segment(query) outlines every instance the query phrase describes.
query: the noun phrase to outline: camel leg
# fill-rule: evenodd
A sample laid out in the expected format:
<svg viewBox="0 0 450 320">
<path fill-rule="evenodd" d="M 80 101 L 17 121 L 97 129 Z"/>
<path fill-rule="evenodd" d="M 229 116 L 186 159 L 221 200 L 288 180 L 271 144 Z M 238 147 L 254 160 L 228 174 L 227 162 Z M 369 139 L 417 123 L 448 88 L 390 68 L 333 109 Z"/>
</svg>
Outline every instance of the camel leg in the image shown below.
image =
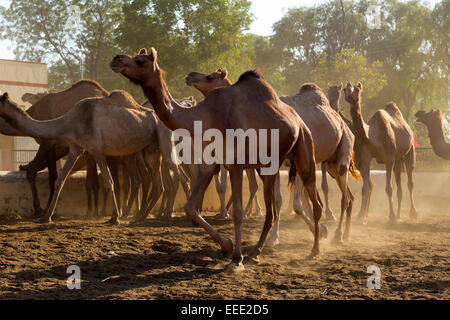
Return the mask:
<svg viewBox="0 0 450 320">
<path fill-rule="evenodd" d="M 130 189 L 130 193 L 126 203 L 126 207 L 124 213 L 123 211 L 123 216 L 126 217 L 130 214 L 135 200 L 138 194 L 138 192 L 141 182 L 141 177 L 139 171 L 137 167 L 136 154 L 134 154 L 123 158 L 124 167 L 126 168 L 127 176 L 127 180 L 131 182 Z"/>
<path fill-rule="evenodd" d="M 37 217 L 41 216 L 42 212 L 43 212 L 40 206 L 40 202 L 36 186 L 36 178 L 37 172 L 44 169 L 47 165 L 47 155 L 51 148 L 52 147 L 44 143 L 40 145 L 35 157 L 30 163 L 25 166 L 21 166 L 20 169 L 26 171 L 26 178 L 30 186 L 32 194 L 33 204 L 34 216 Z M 50 173 L 49 175 L 49 181 L 50 179 Z M 49 199 L 53 199 L 50 196 Z"/>
<path fill-rule="evenodd" d="M 141 206 L 136 216 L 137 219 L 141 214 L 145 213 L 149 202 L 150 192 L 150 188 L 154 188 L 158 182 L 162 189 L 161 180 L 159 175 L 160 157 L 159 153 L 148 152 L 144 150 L 144 152 L 138 152 L 136 159 L 137 167 L 141 178 L 142 184 Z M 157 180 L 154 179 L 155 173 L 157 176 Z"/>
<path fill-rule="evenodd" d="M 48 170 L 49 188 L 50 192 L 49 193 L 49 197 L 47 202 L 46 209 L 47 210 L 50 205 L 51 201 L 52 198 L 55 191 L 55 183 L 57 179 L 58 174 L 57 173 L 57 169 L 56 165 L 57 159 L 56 152 L 56 148 L 52 148 L 48 151 L 47 156 L 47 164 Z"/>
<path fill-rule="evenodd" d="M 91 156 L 88 155 L 85 157 L 86 161 L 86 181 L 85 185 L 87 194 L 88 204 L 88 209 L 86 215 L 87 218 L 96 217 L 98 216 L 98 195 L 99 187 L 98 178 L 97 165 L 95 161 Z M 94 203 L 92 210 L 92 199 Z"/>
<path fill-rule="evenodd" d="M 167 203 L 169 199 L 169 197 L 172 193 L 173 192 L 172 187 L 173 187 L 172 183 L 172 179 L 176 179 L 175 174 L 172 178 L 170 170 L 164 162 L 162 162 L 161 165 L 161 174 L 163 190 L 160 205 L 159 211 L 157 216 L 159 217 L 163 217 L 167 209 Z"/>
<path fill-rule="evenodd" d="M 146 204 L 138 215 L 135 221 L 141 221 L 145 219 L 151 211 L 159 199 L 162 193 L 162 185 L 160 173 L 160 165 L 161 167 L 160 157 L 159 153 L 152 153 L 145 156 L 145 162 L 147 167 L 151 172 L 150 174 L 152 183 L 151 188 L 150 194 L 146 203 Z"/>
<path fill-rule="evenodd" d="M 261 208 L 258 202 L 257 196 L 258 186 L 254 169 L 247 169 L 246 172 L 249 184 L 249 186 L 250 196 L 246 206 L 245 211 L 244 211 L 246 216 L 252 214 L 253 200 L 254 202 L 254 199 L 257 204 L 257 215 L 262 215 Z"/>
<path fill-rule="evenodd" d="M 362 196 L 361 206 L 357 221 L 363 224 L 367 223 L 371 194 L 373 186 L 370 176 L 370 165 L 371 159 L 366 157 L 362 159 L 360 171 L 363 179 Z"/>
<path fill-rule="evenodd" d="M 341 211 L 338 226 L 335 233 L 334 242 L 339 243 L 343 243 L 342 236 L 342 224 L 344 216 L 349 206 L 350 199 L 349 199 L 347 182 L 348 184 L 348 171 L 343 172 L 343 176 L 339 174 L 339 168 L 338 170 L 339 165 L 338 163 L 328 166 L 328 170 L 332 171 L 332 174 L 335 178 L 342 195 L 341 200 Z M 347 221 L 349 216 L 347 211 Z"/>
<path fill-rule="evenodd" d="M 321 163 L 322 181 L 321 186 L 324 194 L 325 208 L 326 219 L 329 220 L 335 221 L 337 220 L 335 216 L 330 208 L 329 203 L 329 190 L 327 180 L 327 165 L 326 161 Z"/>
<path fill-rule="evenodd" d="M 119 177 L 119 163 L 120 159 L 116 157 L 108 157 L 106 161 L 107 161 L 107 166 L 109 167 L 109 171 L 113 180 L 113 184 L 114 188 L 110 189 L 115 192 L 114 193 L 115 200 L 117 203 L 119 211 L 117 212 L 113 212 L 111 221 L 109 222 L 115 223 L 113 224 L 119 223 L 118 219 L 122 216 L 121 197 L 121 191 Z M 115 207 L 113 207 L 113 210 L 115 210 Z M 117 219 L 114 218 L 117 216 Z"/>
<path fill-rule="evenodd" d="M 263 181 L 264 189 L 264 197 L 266 209 L 266 215 L 263 229 L 258 242 L 252 253 L 247 258 L 253 262 L 259 262 L 258 258 L 262 251 L 262 249 L 269 233 L 274 224 L 278 217 L 279 213 L 279 209 L 276 204 L 275 195 L 276 192 L 280 193 L 280 177 L 278 172 L 276 175 L 266 176 L 260 176 Z"/>
<path fill-rule="evenodd" d="M 350 189 L 347 186 L 347 193 L 349 201 L 348 202 L 346 219 L 346 223 L 345 230 L 343 236 L 344 241 L 348 241 L 349 239 L 350 234 L 351 216 L 354 198 L 354 197 Z"/>
<path fill-rule="evenodd" d="M 71 146 L 70 148 L 68 157 L 60 175 L 58 177 L 55 184 L 55 192 L 53 195 L 52 200 L 49 207 L 45 213 L 40 219 L 41 222 L 50 222 L 55 210 L 58 198 L 67 178 L 75 164 L 78 159 L 83 152 L 82 150 L 75 146 Z"/>
<path fill-rule="evenodd" d="M 406 169 L 408 181 L 408 187 L 410 199 L 411 206 L 410 208 L 409 217 L 414 221 L 417 219 L 418 213 L 415 206 L 413 195 L 413 189 L 414 185 L 412 176 L 415 165 L 416 160 L 415 159 L 415 148 L 413 147 L 408 153 L 405 157 L 404 161 Z"/>
<path fill-rule="evenodd" d="M 170 183 L 171 185 L 171 191 L 168 195 L 164 216 L 168 218 L 172 218 L 173 217 L 174 207 L 176 196 L 179 188 L 180 182 L 176 175 L 171 179 Z"/>
<path fill-rule="evenodd" d="M 112 158 L 107 159 L 103 154 L 97 153 L 92 155 L 97 163 L 99 168 L 102 175 L 105 190 L 109 193 L 110 192 L 112 197 L 113 213 L 111 219 L 106 223 L 114 224 L 118 224 L 120 223 L 119 219 L 121 214 L 120 209 L 119 203 L 117 197 L 117 193 L 115 190 L 114 181 L 112 173 L 110 171 L 110 167 L 112 170 L 117 169 L 117 165 L 115 165 L 115 159 L 110 159 Z M 117 172 L 114 174 L 117 175 Z"/>
<path fill-rule="evenodd" d="M 110 192 L 109 189 L 103 188 L 103 198 L 102 211 L 101 216 L 104 217 L 108 214 L 106 212 L 107 208 L 107 204 L 109 195 Z"/>
<path fill-rule="evenodd" d="M 390 159 L 386 159 L 386 166 L 385 164 L 386 170 L 386 193 L 388 197 L 389 205 L 389 219 L 391 223 L 395 223 L 396 222 L 396 218 L 393 207 L 392 192 L 393 194 L 392 183 L 392 174 L 394 165 L 394 161 Z"/>
<path fill-rule="evenodd" d="M 402 160 L 397 160 L 394 165 L 394 173 L 397 189 L 397 219 L 400 219 L 401 211 L 402 193 L 401 178 L 402 164 Z"/>
<path fill-rule="evenodd" d="M 207 222 L 201 217 L 197 209 L 199 199 L 203 197 L 203 195 L 208 187 L 214 175 L 220 170 L 220 166 L 216 165 L 201 165 L 199 169 L 198 175 L 193 189 L 191 195 L 186 203 L 184 208 L 187 214 L 192 220 L 203 228 L 210 235 L 212 239 L 220 245 L 222 252 L 226 255 L 230 255 L 233 250 L 233 244 L 231 240 L 222 236 Z"/>
<path fill-rule="evenodd" d="M 121 193 L 122 197 L 121 202 L 122 200 L 122 205 L 121 209 L 124 217 L 128 215 L 127 208 L 130 196 L 131 196 L 130 192 L 131 188 L 131 178 L 128 167 L 131 166 L 126 162 L 130 161 L 129 156 L 124 156 L 126 157 L 122 157 L 120 161 L 122 165 L 122 184 Z"/>
<path fill-rule="evenodd" d="M 220 199 L 220 213 L 218 217 L 226 219 L 229 217 L 225 203 L 226 198 L 227 180 L 227 175 L 228 171 L 225 167 L 221 165 L 220 173 L 214 176 L 216 189 Z"/>
</svg>

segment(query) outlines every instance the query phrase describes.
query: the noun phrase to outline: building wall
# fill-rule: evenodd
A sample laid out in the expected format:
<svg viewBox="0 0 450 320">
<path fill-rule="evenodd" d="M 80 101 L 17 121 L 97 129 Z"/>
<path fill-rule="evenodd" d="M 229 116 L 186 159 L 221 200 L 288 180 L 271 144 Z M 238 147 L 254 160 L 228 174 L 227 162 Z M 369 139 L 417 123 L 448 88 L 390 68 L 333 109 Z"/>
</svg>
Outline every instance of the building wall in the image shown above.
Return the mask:
<svg viewBox="0 0 450 320">
<path fill-rule="evenodd" d="M 4 60 L 0 59 L 0 93 L 7 92 L 13 101 L 25 106 L 23 108 L 27 108 L 31 105 L 28 103 L 24 103 L 21 99 L 24 93 L 38 93 L 47 91 L 48 85 L 47 65 L 42 63 L 27 62 L 10 60 Z M 18 169 L 18 163 L 15 163 L 13 157 L 13 150 L 38 150 L 38 145 L 32 138 L 26 137 L 8 137 L 0 134 L 0 169 L 9 171 Z M 24 158 L 25 153 L 16 154 L 16 158 Z M 31 156 L 28 153 L 28 158 Z"/>
</svg>

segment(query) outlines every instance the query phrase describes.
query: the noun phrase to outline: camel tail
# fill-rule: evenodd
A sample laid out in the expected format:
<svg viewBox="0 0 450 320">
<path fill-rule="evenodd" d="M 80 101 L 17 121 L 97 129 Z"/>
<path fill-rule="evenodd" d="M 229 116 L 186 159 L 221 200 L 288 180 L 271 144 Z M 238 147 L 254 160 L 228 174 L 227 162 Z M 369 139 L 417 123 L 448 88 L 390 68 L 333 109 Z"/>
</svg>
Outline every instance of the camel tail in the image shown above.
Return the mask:
<svg viewBox="0 0 450 320">
<path fill-rule="evenodd" d="M 289 156 L 290 158 L 289 182 L 289 186 L 292 187 L 299 172 L 301 178 L 304 183 L 313 179 L 315 182 L 315 169 L 314 146 L 311 134 L 308 128 L 304 127 L 300 127 L 300 132 L 295 145 L 291 152 Z"/>
<path fill-rule="evenodd" d="M 359 181 L 361 177 L 360 173 L 359 172 L 356 167 L 354 160 L 354 154 L 352 151 L 352 158 L 349 167 L 349 173 L 352 178 L 357 181 Z"/>
</svg>

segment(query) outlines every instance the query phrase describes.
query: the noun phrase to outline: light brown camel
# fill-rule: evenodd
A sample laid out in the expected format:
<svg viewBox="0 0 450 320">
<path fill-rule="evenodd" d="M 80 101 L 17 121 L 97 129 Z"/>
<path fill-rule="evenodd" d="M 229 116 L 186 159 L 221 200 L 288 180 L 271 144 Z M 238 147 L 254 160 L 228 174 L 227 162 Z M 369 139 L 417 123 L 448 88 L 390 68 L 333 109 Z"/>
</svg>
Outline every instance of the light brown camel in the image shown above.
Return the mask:
<svg viewBox="0 0 450 320">
<path fill-rule="evenodd" d="M 226 69 L 219 69 L 208 75 L 196 72 L 192 72 L 187 75 L 185 79 L 187 85 L 195 88 L 201 92 L 205 97 L 210 91 L 220 87 L 227 87 L 232 85 L 231 81 L 227 78 L 228 73 Z M 224 218 L 228 218 L 228 210 L 232 203 L 232 195 L 226 205 L 225 200 L 226 200 L 227 178 L 228 173 L 224 166 L 221 166 L 220 173 L 214 176 L 216 189 L 220 200 L 220 212 L 219 217 Z M 257 215 L 263 215 L 257 194 L 258 186 L 254 169 L 247 169 L 245 170 L 249 185 L 249 191 L 250 193 L 249 198 L 243 214 L 248 215 L 252 214 L 253 200 L 254 199 Z"/>
<path fill-rule="evenodd" d="M 363 178 L 362 199 L 362 205 L 359 218 L 363 223 L 367 223 L 368 211 L 372 187 L 370 181 L 370 165 L 372 158 L 376 158 L 378 163 L 384 163 L 386 168 L 386 191 L 389 201 L 390 212 L 389 216 L 391 223 L 400 218 L 402 196 L 401 177 L 402 165 L 405 165 L 408 178 L 408 184 L 411 206 L 409 214 L 412 219 L 417 219 L 417 212 L 414 206 L 412 173 L 415 165 L 415 149 L 413 141 L 413 133 L 395 103 L 391 102 L 383 109 L 378 110 L 367 123 L 364 122 L 361 110 L 361 98 L 363 87 L 359 82 L 355 87 L 348 83 L 344 90 L 345 98 L 350 105 L 350 111 L 354 127 L 355 133 L 361 143 L 361 150 L 359 167 Z M 396 217 L 394 212 L 392 196 L 392 171 L 394 171 L 395 178 L 397 186 L 397 196 L 398 204 Z"/>
<path fill-rule="evenodd" d="M 446 160 L 450 160 L 450 143 L 445 142 L 444 127 L 442 113 L 440 109 L 427 112 L 421 110 L 416 113 L 415 116 L 418 122 L 423 123 L 427 128 L 430 140 L 431 145 L 436 155 Z"/>
<path fill-rule="evenodd" d="M 84 79 L 74 84 L 66 89 L 55 93 L 25 94 L 22 98 L 23 101 L 34 102 L 27 112 L 30 116 L 40 120 L 47 120 L 59 117 L 73 107 L 75 103 L 84 98 L 91 97 L 103 97 L 109 94 L 100 84 L 92 80 Z M 35 216 L 39 216 L 41 212 L 39 200 L 36 187 L 36 173 L 48 166 L 49 171 L 50 194 L 47 208 L 50 203 L 54 190 L 54 184 L 57 178 L 56 165 L 56 161 L 65 156 L 69 150 L 68 145 L 61 141 L 36 139 L 40 146 L 36 156 L 30 163 L 19 168 L 27 172 L 27 178 L 30 184 L 32 191 Z M 73 171 L 77 171 L 81 169 L 86 165 L 86 185 L 88 204 L 87 217 L 98 217 L 98 194 L 99 186 L 97 174 L 97 167 L 95 162 L 90 156 L 86 154 L 78 162 Z M 133 159 L 133 155 L 122 159 L 108 159 L 111 169 L 114 178 L 118 181 L 118 175 L 116 171 L 121 164 L 125 174 L 131 175 L 133 181 L 139 181 Z M 126 213 L 128 208 L 133 203 L 124 199 L 124 209 Z M 135 185 L 133 184 L 133 189 L 130 196 L 130 200 L 132 200 L 133 191 L 135 191 Z M 103 212 L 107 208 L 104 201 L 103 208 Z M 116 188 L 119 197 L 120 189 Z M 2 124 L 9 126 L 2 120 Z"/>
<path fill-rule="evenodd" d="M 110 222 L 118 224 L 121 212 L 114 186 L 114 182 L 107 164 L 108 157 L 119 157 L 131 155 L 153 144 L 157 144 L 158 139 L 156 130 L 157 119 L 152 110 L 146 109 L 136 103 L 127 92 L 118 91 L 110 93 L 107 97 L 83 99 L 65 114 L 58 118 L 45 121 L 38 121 L 32 118 L 13 102 L 9 98 L 6 92 L 1 99 L 0 114 L 8 123 L 29 135 L 39 139 L 57 139 L 66 142 L 69 146 L 69 156 L 56 182 L 56 189 L 49 207 L 40 220 L 44 222 L 50 222 L 55 209 L 58 198 L 66 179 L 79 157 L 86 151 L 95 159 L 101 171 L 106 188 L 111 190 L 114 210 L 113 216 Z M 159 197 L 153 198 L 148 208 L 157 202 Z"/>
<path fill-rule="evenodd" d="M 143 48 L 137 56 L 117 55 L 110 63 L 112 70 L 120 73 L 141 87 L 146 96 L 152 104 L 159 118 L 172 130 L 182 129 L 192 137 L 200 134 L 194 132 L 194 121 L 202 121 L 202 134 L 209 129 L 217 129 L 224 137 L 227 129 L 255 130 L 262 135 L 271 132 L 267 147 L 267 154 L 278 156 L 280 165 L 289 156 L 293 162 L 290 171 L 290 181 L 293 182 L 297 173 L 302 178 L 309 193 L 314 208 L 315 234 L 314 244 L 311 256 L 319 254 L 319 222 L 321 214 L 321 206 L 315 184 L 315 171 L 314 148 L 310 133 L 301 119 L 292 108 L 280 101 L 274 90 L 257 72 L 249 71 L 243 74 L 235 85 L 216 89 L 209 94 L 206 99 L 193 108 L 182 108 L 171 96 L 164 80 L 163 71 L 158 67 L 156 51 L 153 47 L 149 53 Z M 194 189 L 185 206 L 186 213 L 197 223 L 204 228 L 213 239 L 218 243 L 225 254 L 233 254 L 228 270 L 234 271 L 243 269 L 242 243 L 242 223 L 243 219 L 242 196 L 242 185 L 243 169 L 251 167 L 261 169 L 269 165 L 262 163 L 261 159 L 256 159 L 256 163 L 250 165 L 248 148 L 244 149 L 245 161 L 240 164 L 229 164 L 236 161 L 236 145 L 231 155 L 228 147 L 228 155 L 233 161 L 226 161 L 226 152 L 222 152 L 222 158 L 209 165 L 201 164 Z M 233 219 L 235 230 L 235 244 L 233 252 L 233 242 L 221 235 L 198 214 L 198 207 L 213 176 L 221 169 L 217 161 L 222 161 L 230 173 L 233 197 Z M 255 249 L 250 256 L 251 261 L 257 259 L 278 213 L 274 202 L 275 192 L 279 187 L 279 173 L 269 175 L 261 175 L 263 181 L 266 206 L 266 219 L 260 239 Z M 278 133 L 278 141 L 272 141 L 272 132 Z"/>
<path fill-rule="evenodd" d="M 347 185 L 347 174 L 349 170 L 355 179 L 359 177 L 353 164 L 352 159 L 354 136 L 340 117 L 338 113 L 330 109 L 328 101 L 320 88 L 314 84 L 306 84 L 302 86 L 298 95 L 286 96 L 279 98 L 284 102 L 294 108 L 311 131 L 314 143 L 315 156 L 316 162 L 322 162 L 323 176 L 326 182 L 326 175 L 327 169 L 334 178 L 335 178 L 342 193 L 341 212 L 341 216 L 335 239 L 341 242 L 341 228 L 344 212 L 347 212 L 346 226 L 343 238 L 348 239 L 350 230 L 350 220 L 352 207 L 352 203 L 354 198 Z M 229 86 L 231 82 L 227 79 L 227 73 L 220 69 L 215 72 L 208 75 L 200 73 L 191 73 L 187 76 L 186 80 L 193 85 L 203 93 L 206 94 L 216 87 Z M 304 212 L 299 198 L 294 198 L 294 210 L 302 216 L 310 228 L 313 233 L 314 229 L 314 224 Z M 278 243 L 278 234 L 279 220 L 278 220 L 269 239 L 270 243 L 274 244 Z M 322 235 L 326 233 L 325 225 L 323 226 Z M 302 189 L 301 185 L 297 185 L 300 191 Z M 323 191 L 328 199 L 327 192 Z"/>
<path fill-rule="evenodd" d="M 102 88 L 97 82 L 90 80 L 82 80 L 68 88 L 59 92 L 47 94 L 28 95 L 28 99 L 41 98 L 26 110 L 27 114 L 39 120 L 46 120 L 58 117 L 70 110 L 79 100 L 87 97 L 107 95 L 107 91 Z M 36 216 L 40 216 L 42 212 L 36 186 L 36 175 L 38 171 L 48 167 L 49 177 L 50 195 L 47 205 L 47 209 L 54 192 L 54 185 L 57 178 L 56 161 L 68 154 L 68 145 L 60 141 L 48 139 L 35 139 L 40 145 L 37 153 L 34 159 L 28 164 L 24 166 L 20 166 L 20 169 L 26 171 L 26 175 L 32 191 L 34 214 Z M 87 216 L 94 216 L 98 215 L 98 191 L 97 172 L 95 161 L 89 157 L 85 157 L 87 173 L 86 184 L 88 203 L 88 207 Z M 12 127 L 2 119 L 0 119 L 0 133 L 12 136 L 27 136 L 22 132 Z M 78 168 L 82 167 L 81 162 Z M 92 199 L 94 203 L 92 208 Z"/>
</svg>

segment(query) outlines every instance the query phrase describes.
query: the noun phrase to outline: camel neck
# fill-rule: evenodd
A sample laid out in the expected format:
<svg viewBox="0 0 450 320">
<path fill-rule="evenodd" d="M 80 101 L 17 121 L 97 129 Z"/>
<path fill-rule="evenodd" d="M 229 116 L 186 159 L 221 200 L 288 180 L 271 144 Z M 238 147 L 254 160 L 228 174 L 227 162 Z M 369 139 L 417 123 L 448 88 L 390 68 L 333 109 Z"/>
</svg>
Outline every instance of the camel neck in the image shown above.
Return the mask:
<svg viewBox="0 0 450 320">
<path fill-rule="evenodd" d="M 145 95 L 149 100 L 159 118 L 170 130 L 174 130 L 182 128 L 192 132 L 194 127 L 192 118 L 188 108 L 183 108 L 171 95 L 161 74 L 160 73 L 158 81 L 154 84 L 148 85 L 141 85 Z"/>
<path fill-rule="evenodd" d="M 436 123 L 436 125 L 432 126 L 427 126 L 431 145 L 434 151 L 437 155 L 447 159 L 450 159 L 450 151 L 449 153 L 450 144 L 445 142 L 444 132 L 443 125 L 442 123 Z"/>
<path fill-rule="evenodd" d="M 330 105 L 332 109 L 333 109 L 337 112 L 339 112 L 339 100 L 332 100 L 334 101 L 330 101 Z"/>
<path fill-rule="evenodd" d="M 359 101 L 358 103 L 352 104 L 351 105 L 350 111 L 354 128 L 355 132 L 355 136 L 356 134 L 361 140 L 362 141 L 367 142 L 369 141 L 367 133 L 365 127 L 366 125 L 362 116 L 361 109 L 361 105 Z"/>
<path fill-rule="evenodd" d="M 51 120 L 43 121 L 37 121 L 32 118 L 24 111 L 17 106 L 10 106 L 7 113 L 4 113 L 2 116 L 10 126 L 16 129 L 20 132 L 27 136 L 30 136 L 34 138 L 49 139 L 58 139 L 63 138 L 67 130 L 66 122 L 63 118 L 59 118 Z"/>
</svg>

